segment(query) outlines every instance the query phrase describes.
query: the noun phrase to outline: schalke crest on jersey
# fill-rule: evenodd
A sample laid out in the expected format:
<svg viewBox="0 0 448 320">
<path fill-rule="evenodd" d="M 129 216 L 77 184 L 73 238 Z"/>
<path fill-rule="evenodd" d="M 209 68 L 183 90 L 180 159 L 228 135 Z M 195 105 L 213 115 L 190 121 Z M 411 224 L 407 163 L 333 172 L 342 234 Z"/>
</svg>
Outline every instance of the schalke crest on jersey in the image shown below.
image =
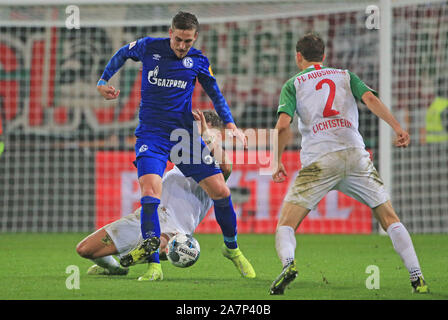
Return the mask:
<svg viewBox="0 0 448 320">
<path fill-rule="evenodd" d="M 192 68 L 193 66 L 193 59 L 190 57 L 185 57 L 182 61 L 183 65 L 187 68 Z"/>
</svg>

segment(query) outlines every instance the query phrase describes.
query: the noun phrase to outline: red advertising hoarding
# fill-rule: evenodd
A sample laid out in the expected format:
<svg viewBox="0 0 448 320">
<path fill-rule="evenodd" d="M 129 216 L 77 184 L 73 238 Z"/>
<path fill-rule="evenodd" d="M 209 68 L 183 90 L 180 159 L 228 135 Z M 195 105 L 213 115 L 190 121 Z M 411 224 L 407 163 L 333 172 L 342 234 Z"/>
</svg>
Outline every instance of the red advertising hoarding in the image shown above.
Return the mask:
<svg viewBox="0 0 448 320">
<path fill-rule="evenodd" d="M 243 159 L 245 161 L 234 161 L 233 170 L 231 175 L 227 182 L 232 191 L 232 198 L 238 218 L 238 233 L 274 233 L 282 202 L 300 167 L 299 152 L 285 151 L 283 160 L 288 174 L 287 180 L 282 183 L 274 183 L 269 175 L 260 172 L 259 155 L 254 151 L 242 151 L 233 153 L 234 160 Z M 101 151 L 96 154 L 96 228 L 100 227 L 132 212 L 139 206 L 140 196 L 136 170 L 132 162 L 135 158 L 134 152 Z M 358 233 L 372 233 L 372 220 L 370 208 L 338 191 L 331 191 L 305 219 L 297 231 L 301 233 L 345 233 L 349 234 Z M 196 230 L 197 233 L 220 233 L 220 229 L 215 220 L 212 208 Z M 173 165 L 168 165 L 168 171 Z"/>
</svg>

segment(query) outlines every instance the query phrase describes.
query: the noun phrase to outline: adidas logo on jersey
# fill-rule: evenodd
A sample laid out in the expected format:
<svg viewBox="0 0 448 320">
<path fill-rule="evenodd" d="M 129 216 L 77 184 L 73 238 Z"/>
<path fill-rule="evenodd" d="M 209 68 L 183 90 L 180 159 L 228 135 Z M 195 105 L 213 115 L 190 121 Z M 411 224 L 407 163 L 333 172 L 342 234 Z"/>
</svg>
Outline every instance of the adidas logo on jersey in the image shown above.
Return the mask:
<svg viewBox="0 0 448 320">
<path fill-rule="evenodd" d="M 154 85 L 156 85 L 160 87 L 165 87 L 169 88 L 174 87 L 185 89 L 187 85 L 187 81 L 177 80 L 173 79 L 169 79 L 157 78 L 159 72 L 159 68 L 157 65 L 153 70 L 148 72 L 148 82 Z"/>
</svg>

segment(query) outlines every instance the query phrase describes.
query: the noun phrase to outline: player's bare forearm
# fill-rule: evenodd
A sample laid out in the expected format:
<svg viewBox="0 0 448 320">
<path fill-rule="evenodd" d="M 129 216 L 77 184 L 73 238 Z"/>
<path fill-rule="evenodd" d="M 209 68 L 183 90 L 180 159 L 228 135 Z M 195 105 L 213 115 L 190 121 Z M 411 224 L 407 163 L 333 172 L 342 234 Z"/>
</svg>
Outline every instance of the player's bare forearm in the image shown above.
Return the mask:
<svg viewBox="0 0 448 320">
<path fill-rule="evenodd" d="M 277 183 L 284 182 L 287 176 L 287 172 L 281 160 L 282 159 L 282 155 L 290 138 L 291 134 L 290 126 L 291 118 L 287 113 L 281 113 L 278 120 L 275 128 L 278 134 L 278 149 L 276 154 L 274 154 L 274 158 L 272 179 Z"/>
<path fill-rule="evenodd" d="M 398 147 L 406 147 L 410 142 L 409 133 L 402 128 L 400 124 L 387 107 L 383 104 L 381 100 L 375 96 L 372 92 L 369 91 L 363 94 L 362 99 L 370 111 L 390 125 L 390 127 L 395 131 L 396 137 L 394 144 Z"/>
<path fill-rule="evenodd" d="M 290 124 L 291 118 L 290 116 L 285 113 L 281 113 L 277 122 L 275 129 L 277 130 L 278 134 L 278 151 L 274 159 L 277 163 L 281 162 L 282 155 L 288 143 L 291 136 Z"/>
<path fill-rule="evenodd" d="M 362 97 L 363 102 L 364 102 L 370 111 L 390 125 L 394 131 L 401 129 L 401 126 L 386 106 L 382 102 L 380 99 L 375 96 L 372 92 L 368 91 Z"/>
</svg>

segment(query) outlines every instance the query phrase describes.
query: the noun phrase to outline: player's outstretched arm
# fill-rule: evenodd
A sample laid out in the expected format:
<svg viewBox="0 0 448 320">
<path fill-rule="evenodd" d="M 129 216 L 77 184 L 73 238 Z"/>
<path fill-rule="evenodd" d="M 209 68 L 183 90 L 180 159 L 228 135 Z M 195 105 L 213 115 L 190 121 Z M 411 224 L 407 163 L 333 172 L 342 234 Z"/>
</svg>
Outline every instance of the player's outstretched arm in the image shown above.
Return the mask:
<svg viewBox="0 0 448 320">
<path fill-rule="evenodd" d="M 124 46 L 117 51 L 110 60 L 107 65 L 101 77 L 97 84 L 97 89 L 100 94 L 107 100 L 111 100 L 117 98 L 121 90 L 116 90 L 113 86 L 107 85 L 107 81 L 123 66 L 127 59 L 131 59 L 135 61 L 141 60 L 141 52 L 145 45 L 145 39 L 141 39 L 141 40 L 133 42 Z"/>
<path fill-rule="evenodd" d="M 368 91 L 362 95 L 362 99 L 370 111 L 390 125 L 395 132 L 396 136 L 394 143 L 396 147 L 407 147 L 410 142 L 410 138 L 409 133 L 402 128 L 400 124 L 397 120 L 389 110 L 382 102 L 382 101 L 371 92 Z"/>
<path fill-rule="evenodd" d="M 285 149 L 291 135 L 290 125 L 291 121 L 291 116 L 286 113 L 281 112 L 279 116 L 277 123 L 275 127 L 278 133 L 278 152 L 274 156 L 274 161 L 273 168 L 274 170 L 272 176 L 273 180 L 278 183 L 284 181 L 287 175 L 286 170 L 281 160 L 282 159 L 282 155 Z"/>
</svg>

